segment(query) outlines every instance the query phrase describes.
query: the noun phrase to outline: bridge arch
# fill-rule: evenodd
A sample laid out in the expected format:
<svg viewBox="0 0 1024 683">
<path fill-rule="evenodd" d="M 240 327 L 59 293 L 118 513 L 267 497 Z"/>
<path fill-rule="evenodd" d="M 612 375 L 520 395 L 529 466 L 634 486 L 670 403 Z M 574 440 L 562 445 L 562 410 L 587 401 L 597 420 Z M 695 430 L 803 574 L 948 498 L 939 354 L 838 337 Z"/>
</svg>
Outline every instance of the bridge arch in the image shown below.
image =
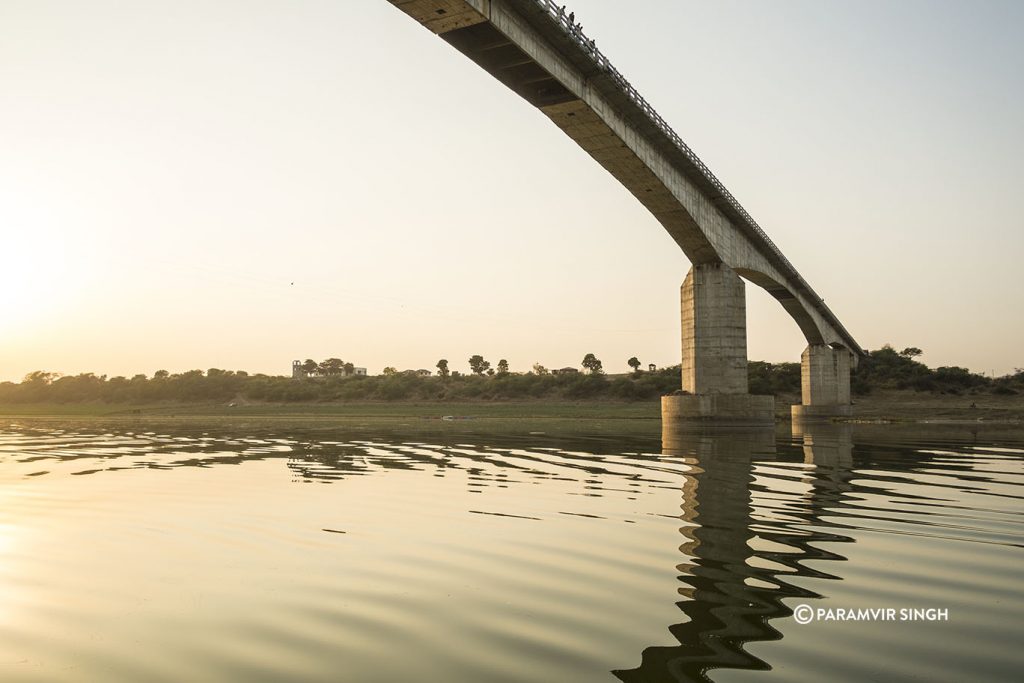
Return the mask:
<svg viewBox="0 0 1024 683">
<path fill-rule="evenodd" d="M 733 270 L 744 279 L 761 287 L 777 300 L 797 324 L 809 344 L 826 344 L 825 338 L 813 315 L 798 297 L 784 285 L 768 275 L 759 270 L 747 267 L 738 267 Z"/>
</svg>

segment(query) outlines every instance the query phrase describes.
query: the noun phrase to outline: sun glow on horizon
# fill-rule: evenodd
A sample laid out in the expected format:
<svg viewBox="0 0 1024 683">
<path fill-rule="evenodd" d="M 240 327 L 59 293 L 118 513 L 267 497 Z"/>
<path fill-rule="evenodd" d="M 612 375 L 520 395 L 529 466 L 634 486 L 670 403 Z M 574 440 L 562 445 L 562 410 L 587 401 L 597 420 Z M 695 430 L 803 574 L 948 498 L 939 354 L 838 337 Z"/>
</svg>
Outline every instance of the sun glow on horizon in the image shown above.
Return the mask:
<svg viewBox="0 0 1024 683">
<path fill-rule="evenodd" d="M 14 212 L 10 203 L 5 202 L 0 207 L 0 222 L 12 228 L 3 237 L 3 261 L 0 267 L 0 331 L 5 337 L 20 336 L 31 333 L 30 329 L 42 321 L 55 318 L 69 311 L 72 304 L 77 299 L 87 275 L 87 257 L 83 250 L 72 243 L 66 235 L 48 225 L 49 220 L 26 211 Z"/>
</svg>

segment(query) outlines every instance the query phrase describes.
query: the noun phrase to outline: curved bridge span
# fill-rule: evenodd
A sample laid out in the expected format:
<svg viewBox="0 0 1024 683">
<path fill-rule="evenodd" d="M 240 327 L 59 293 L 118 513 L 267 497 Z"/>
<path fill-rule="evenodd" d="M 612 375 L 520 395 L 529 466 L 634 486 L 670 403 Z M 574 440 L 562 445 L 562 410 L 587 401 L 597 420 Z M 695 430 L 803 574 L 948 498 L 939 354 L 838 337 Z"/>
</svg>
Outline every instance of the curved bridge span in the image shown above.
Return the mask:
<svg viewBox="0 0 1024 683">
<path fill-rule="evenodd" d="M 802 357 L 803 406 L 794 406 L 794 415 L 803 418 L 849 414 L 849 370 L 864 352 L 843 325 L 755 221 L 709 169 L 605 57 L 564 8 L 551 0 L 388 0 L 462 53 L 543 113 L 623 185 L 656 217 L 693 264 L 681 291 L 683 334 L 683 396 L 664 397 L 663 417 L 756 421 L 772 410 L 764 398 L 747 394 L 744 278 L 762 287 L 775 297 L 796 321 L 809 344 Z"/>
</svg>

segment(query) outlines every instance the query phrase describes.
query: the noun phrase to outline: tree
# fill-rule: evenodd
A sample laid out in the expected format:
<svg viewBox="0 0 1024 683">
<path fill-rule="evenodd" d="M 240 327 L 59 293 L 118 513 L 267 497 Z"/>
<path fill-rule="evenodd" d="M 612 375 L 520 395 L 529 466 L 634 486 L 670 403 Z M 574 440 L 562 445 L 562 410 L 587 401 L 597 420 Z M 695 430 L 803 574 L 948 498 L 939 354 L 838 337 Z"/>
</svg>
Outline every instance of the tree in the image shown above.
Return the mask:
<svg viewBox="0 0 1024 683">
<path fill-rule="evenodd" d="M 489 368 L 486 372 L 487 375 L 492 377 L 495 375 L 495 371 L 493 368 Z"/>
<path fill-rule="evenodd" d="M 603 366 L 601 361 L 592 353 L 587 353 L 582 362 L 582 366 L 588 370 L 592 374 L 601 374 L 603 371 Z"/>
<path fill-rule="evenodd" d="M 450 374 L 448 363 L 447 359 L 441 359 L 437 362 L 436 366 L 438 369 L 438 375 L 443 378 L 447 378 Z"/>
<path fill-rule="evenodd" d="M 306 376 L 309 376 L 317 374 L 319 369 L 319 366 L 317 362 L 311 359 L 306 359 L 303 363 L 301 367 Z"/>
<path fill-rule="evenodd" d="M 343 366 L 344 375 L 349 376 L 353 375 L 355 370 L 354 364 L 350 362 L 345 362 Z"/>
<path fill-rule="evenodd" d="M 477 354 L 471 357 L 468 362 L 473 372 L 478 375 L 481 375 L 490 368 L 490 363 L 483 358 L 482 356 Z"/>
<path fill-rule="evenodd" d="M 54 373 L 42 371 L 33 371 L 26 375 L 23 380 L 24 383 L 45 384 L 51 384 L 56 378 L 60 377 L 59 373 Z"/>
<path fill-rule="evenodd" d="M 549 374 L 549 370 L 539 363 L 535 362 L 532 367 L 533 373 L 537 375 L 545 375 Z"/>
<path fill-rule="evenodd" d="M 325 376 L 333 376 L 342 374 L 345 364 L 341 359 L 335 358 L 329 358 L 320 363 L 318 367 L 318 372 Z"/>
<path fill-rule="evenodd" d="M 390 366 L 383 368 L 382 374 L 385 376 L 393 376 L 397 374 L 397 368 Z"/>
<path fill-rule="evenodd" d="M 634 373 L 638 373 L 641 363 L 635 356 L 630 358 L 626 363 L 633 369 Z"/>
<path fill-rule="evenodd" d="M 905 358 L 915 358 L 922 355 L 923 351 L 919 348 L 915 347 L 908 347 L 899 352 L 899 355 Z"/>
<path fill-rule="evenodd" d="M 159 370 L 154 373 L 153 379 L 158 380 L 163 380 L 169 378 L 169 372 L 166 370 Z"/>
<path fill-rule="evenodd" d="M 508 363 L 506 359 L 500 359 L 497 365 L 497 374 L 500 376 L 505 376 L 509 374 L 509 367 Z"/>
</svg>

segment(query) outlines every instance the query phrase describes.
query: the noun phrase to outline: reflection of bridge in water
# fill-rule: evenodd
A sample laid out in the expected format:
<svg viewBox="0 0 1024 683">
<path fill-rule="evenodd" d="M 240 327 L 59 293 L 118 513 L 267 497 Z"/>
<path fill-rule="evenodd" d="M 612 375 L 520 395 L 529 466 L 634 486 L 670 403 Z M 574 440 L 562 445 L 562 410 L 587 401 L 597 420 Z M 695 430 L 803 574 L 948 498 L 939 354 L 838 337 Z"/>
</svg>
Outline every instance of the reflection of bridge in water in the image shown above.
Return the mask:
<svg viewBox="0 0 1024 683">
<path fill-rule="evenodd" d="M 949 454 L 1020 449 L 1021 435 L 1004 441 L 989 431 L 979 440 L 979 426 L 936 428 L 914 434 L 890 427 L 883 433 L 861 425 L 798 425 L 787 439 L 768 430 L 701 432 L 663 431 L 660 449 L 652 433 L 593 435 L 476 434 L 465 431 L 381 432 L 379 427 L 246 430 L 243 438 L 237 425 L 201 428 L 184 425 L 143 433 L 114 430 L 30 429 L 0 434 L 0 458 L 11 481 L 33 476 L 33 483 L 66 475 L 132 480 L 131 470 L 224 469 L 258 465 L 254 481 L 293 481 L 292 500 L 328 490 L 306 484 L 339 484 L 333 499 L 342 501 L 360 479 L 371 488 L 385 478 L 403 484 L 376 490 L 415 500 L 408 473 L 456 480 L 445 492 L 519 489 L 520 502 L 546 498 L 556 501 L 540 512 L 517 506 L 483 508 L 485 514 L 520 513 L 542 517 L 560 532 L 535 575 L 550 581 L 550 567 L 564 563 L 575 568 L 562 576 L 563 586 L 586 586 L 576 622 L 549 622 L 569 633 L 582 622 L 601 623 L 624 650 L 601 665 L 625 681 L 710 680 L 715 669 L 764 670 L 787 660 L 782 652 L 797 639 L 767 646 L 792 633 L 788 619 L 795 602 L 844 594 L 844 587 L 864 588 L 864 576 L 843 557 L 858 558 L 849 545 L 866 531 L 931 537 L 935 541 L 980 541 L 993 548 L 1018 542 L 1005 532 L 1015 499 L 1002 480 L 1014 468 L 990 464 L 981 466 Z M 669 614 L 649 619 L 638 641 L 627 641 L 615 620 L 633 595 L 610 597 L 586 579 L 607 574 L 617 552 L 672 581 L 672 566 L 677 568 L 674 590 L 659 581 L 636 593 L 669 608 Z M 659 522 L 622 530 L 620 514 L 639 509 Z M 605 512 L 583 527 L 554 525 L 559 515 Z M 481 585 L 500 593 L 503 568 L 494 563 L 481 577 Z M 1008 572 L 985 577 L 988 594 L 1014 583 L 1013 564 Z M 465 496 L 448 506 L 457 518 L 486 496 Z M 636 529 L 650 534 L 630 552 L 616 546 L 616 539 L 635 538 Z M 618 575 L 613 585 L 626 591 L 642 573 Z M 518 597 L 541 595 L 539 585 L 524 579 Z M 902 567 L 902 582 L 916 575 L 916 554 Z M 577 531 L 594 534 L 594 545 L 575 544 Z M 987 506 L 1006 512 L 986 519 L 975 514 Z M 646 503 L 623 502 L 640 493 L 657 495 Z M 930 556 L 941 564 L 946 545 Z M 983 555 L 985 546 L 976 546 L 972 561 Z M 972 587 L 962 576 L 957 590 Z M 466 553 L 480 552 L 468 542 Z M 582 495 L 594 504 L 584 509 Z"/>
<path fill-rule="evenodd" d="M 851 542 L 850 537 L 819 530 L 833 525 L 823 519 L 823 514 L 841 505 L 841 497 L 849 489 L 853 444 L 849 425 L 794 425 L 793 436 L 802 442 L 804 462 L 814 467 L 793 484 L 803 502 L 773 509 L 767 496 L 757 500 L 758 517 L 754 516 L 753 494 L 767 492 L 758 481 L 757 468 L 777 458 L 776 438 L 773 429 L 724 432 L 688 432 L 666 425 L 663 434 L 663 452 L 684 459 L 691 467 L 682 486 L 682 553 L 687 559 L 679 564 L 682 600 L 677 603 L 687 620 L 669 627 L 679 645 L 646 648 L 639 668 L 614 672 L 622 681 L 709 681 L 709 671 L 720 668 L 768 670 L 771 665 L 746 651 L 746 643 L 781 639 L 782 635 L 769 621 L 792 615 L 784 599 L 821 597 L 816 593 L 793 585 L 785 575 L 839 579 L 807 565 L 809 561 L 844 561 L 845 557 L 818 547 L 823 542 Z"/>
</svg>

